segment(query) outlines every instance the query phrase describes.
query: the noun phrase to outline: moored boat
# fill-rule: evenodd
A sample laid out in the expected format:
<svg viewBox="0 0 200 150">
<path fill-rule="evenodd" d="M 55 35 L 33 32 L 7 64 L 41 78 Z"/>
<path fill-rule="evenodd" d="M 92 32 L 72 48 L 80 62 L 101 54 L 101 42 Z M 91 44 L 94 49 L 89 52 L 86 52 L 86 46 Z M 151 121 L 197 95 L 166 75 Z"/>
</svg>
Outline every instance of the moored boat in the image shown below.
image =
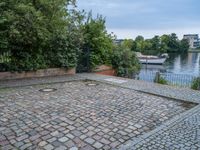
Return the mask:
<svg viewBox="0 0 200 150">
<path fill-rule="evenodd" d="M 165 62 L 168 56 L 168 54 L 162 54 L 159 58 L 158 56 L 146 55 L 142 55 L 142 54 L 137 52 L 136 54 L 140 62 L 140 63 L 145 64 L 146 64 L 161 65 Z"/>
</svg>

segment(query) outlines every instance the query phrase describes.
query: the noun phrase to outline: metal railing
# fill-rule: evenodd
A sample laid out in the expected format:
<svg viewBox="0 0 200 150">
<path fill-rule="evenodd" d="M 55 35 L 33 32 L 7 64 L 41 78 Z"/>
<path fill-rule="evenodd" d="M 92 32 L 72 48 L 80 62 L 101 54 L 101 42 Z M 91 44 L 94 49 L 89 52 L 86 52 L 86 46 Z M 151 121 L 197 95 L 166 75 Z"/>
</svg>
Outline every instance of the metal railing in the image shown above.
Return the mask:
<svg viewBox="0 0 200 150">
<path fill-rule="evenodd" d="M 184 74 L 180 74 L 168 73 L 164 73 L 152 71 L 142 71 L 137 77 L 138 80 L 142 80 L 152 82 L 159 82 L 157 81 L 156 80 L 161 78 L 167 81 L 167 84 L 180 87 L 186 87 L 191 88 L 193 81 L 199 76 L 195 76 Z"/>
</svg>

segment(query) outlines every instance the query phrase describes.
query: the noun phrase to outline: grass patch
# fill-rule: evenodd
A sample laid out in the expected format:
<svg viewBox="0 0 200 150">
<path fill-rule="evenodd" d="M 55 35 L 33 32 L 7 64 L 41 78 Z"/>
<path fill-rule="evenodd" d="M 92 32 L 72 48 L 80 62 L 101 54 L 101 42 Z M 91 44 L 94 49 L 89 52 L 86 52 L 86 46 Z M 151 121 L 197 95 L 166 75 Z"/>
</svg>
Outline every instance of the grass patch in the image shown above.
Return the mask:
<svg viewBox="0 0 200 150">
<path fill-rule="evenodd" d="M 200 77 L 195 77 L 197 78 L 194 78 L 192 82 L 191 89 L 196 90 L 200 90 Z"/>
</svg>

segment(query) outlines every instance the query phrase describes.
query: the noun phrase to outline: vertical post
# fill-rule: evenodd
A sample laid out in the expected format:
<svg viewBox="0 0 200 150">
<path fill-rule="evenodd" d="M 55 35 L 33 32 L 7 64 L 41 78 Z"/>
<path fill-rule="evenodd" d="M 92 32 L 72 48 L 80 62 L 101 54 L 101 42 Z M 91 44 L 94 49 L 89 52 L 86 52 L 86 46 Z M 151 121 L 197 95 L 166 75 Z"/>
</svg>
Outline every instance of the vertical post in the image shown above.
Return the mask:
<svg viewBox="0 0 200 150">
<path fill-rule="evenodd" d="M 156 72 L 155 82 L 158 83 L 159 83 L 160 76 L 160 72 Z"/>
<path fill-rule="evenodd" d="M 87 47 L 87 54 L 86 58 L 87 56 L 86 60 L 87 58 L 86 62 L 87 60 L 86 65 L 87 65 L 86 68 L 87 70 L 85 71 L 90 72 L 91 71 L 90 68 L 90 49 L 88 45 Z"/>
<path fill-rule="evenodd" d="M 129 74 L 128 69 L 129 68 L 126 68 L 125 71 L 125 77 L 128 78 L 129 76 L 128 72 Z"/>
</svg>

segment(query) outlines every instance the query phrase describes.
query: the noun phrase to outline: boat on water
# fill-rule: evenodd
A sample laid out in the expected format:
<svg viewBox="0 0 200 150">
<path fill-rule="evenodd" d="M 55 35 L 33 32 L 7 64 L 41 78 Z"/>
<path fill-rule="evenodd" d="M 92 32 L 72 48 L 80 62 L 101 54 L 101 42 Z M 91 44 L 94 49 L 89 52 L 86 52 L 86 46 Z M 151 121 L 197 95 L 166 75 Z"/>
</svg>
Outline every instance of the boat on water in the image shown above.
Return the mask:
<svg viewBox="0 0 200 150">
<path fill-rule="evenodd" d="M 159 56 L 147 55 L 142 55 L 141 53 L 137 52 L 136 54 L 140 62 L 140 63 L 145 64 L 160 65 L 164 64 L 164 63 L 168 57 L 168 53 L 167 55 L 166 53 Z"/>
</svg>

